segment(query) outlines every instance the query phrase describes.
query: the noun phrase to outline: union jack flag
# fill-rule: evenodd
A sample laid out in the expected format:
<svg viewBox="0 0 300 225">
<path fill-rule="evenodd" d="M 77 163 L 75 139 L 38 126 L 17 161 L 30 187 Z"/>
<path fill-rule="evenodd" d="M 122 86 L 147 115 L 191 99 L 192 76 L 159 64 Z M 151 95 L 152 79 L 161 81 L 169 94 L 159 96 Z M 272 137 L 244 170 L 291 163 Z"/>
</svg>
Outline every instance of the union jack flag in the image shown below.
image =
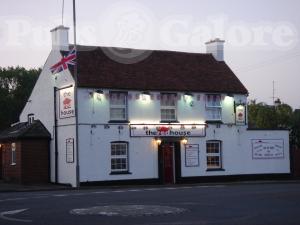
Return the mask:
<svg viewBox="0 0 300 225">
<path fill-rule="evenodd" d="M 76 64 L 75 59 L 76 61 L 76 52 L 74 47 L 67 55 L 68 56 L 63 56 L 61 60 L 50 68 L 52 74 L 55 74 L 67 69 L 69 65 L 74 65 Z"/>
</svg>

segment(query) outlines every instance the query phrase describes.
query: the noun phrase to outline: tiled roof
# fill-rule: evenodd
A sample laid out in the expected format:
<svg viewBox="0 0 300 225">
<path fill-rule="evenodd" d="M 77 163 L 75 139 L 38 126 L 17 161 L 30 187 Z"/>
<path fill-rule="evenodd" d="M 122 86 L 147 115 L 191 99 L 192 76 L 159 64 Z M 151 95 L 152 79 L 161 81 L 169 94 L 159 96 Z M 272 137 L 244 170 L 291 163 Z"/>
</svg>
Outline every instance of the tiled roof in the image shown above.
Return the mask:
<svg viewBox="0 0 300 225">
<path fill-rule="evenodd" d="M 183 92 L 187 91 L 200 92 L 235 93 L 244 94 L 248 94 L 247 90 L 225 62 L 216 61 L 214 57 L 210 54 L 188 53 L 183 52 L 150 50 L 134 50 L 135 52 L 140 53 L 144 56 L 146 55 L 145 59 L 135 63 L 130 63 L 130 58 L 128 64 L 119 62 L 115 54 L 110 53 L 117 48 L 78 46 L 78 87 L 85 87 L 114 89 L 138 90 L 161 91 L 178 91 Z M 131 52 L 133 49 L 123 49 L 118 48 L 117 50 L 122 53 Z M 116 58 L 116 60 L 111 59 Z"/>
<path fill-rule="evenodd" d="M 39 120 L 35 120 L 30 124 L 26 122 L 19 123 L 1 132 L 0 133 L 0 140 L 16 139 L 27 138 L 51 138 L 51 135 L 41 122 Z"/>
</svg>

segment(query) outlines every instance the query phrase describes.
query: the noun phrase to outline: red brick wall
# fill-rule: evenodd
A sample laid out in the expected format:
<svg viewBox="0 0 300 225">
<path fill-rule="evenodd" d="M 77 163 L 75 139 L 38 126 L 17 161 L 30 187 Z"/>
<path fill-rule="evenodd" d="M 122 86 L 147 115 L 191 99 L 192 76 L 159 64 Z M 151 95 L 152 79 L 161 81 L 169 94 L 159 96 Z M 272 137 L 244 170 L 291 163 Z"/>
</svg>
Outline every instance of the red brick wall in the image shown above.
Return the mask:
<svg viewBox="0 0 300 225">
<path fill-rule="evenodd" d="M 37 139 L 34 139 L 30 140 L 23 140 L 22 143 L 22 182 L 25 183 L 42 183 L 49 182 L 49 141 L 47 140 Z"/>
<path fill-rule="evenodd" d="M 292 150 L 293 170 L 293 175 L 297 177 L 300 177 L 300 149 L 294 148 Z"/>
<path fill-rule="evenodd" d="M 4 143 L 2 149 L 2 170 L 3 180 L 7 181 L 20 182 L 21 182 L 21 146 L 20 142 L 15 142 L 16 144 L 16 165 L 12 165 L 11 162 L 11 143 L 13 142 L 7 142 L 9 143 Z"/>
</svg>

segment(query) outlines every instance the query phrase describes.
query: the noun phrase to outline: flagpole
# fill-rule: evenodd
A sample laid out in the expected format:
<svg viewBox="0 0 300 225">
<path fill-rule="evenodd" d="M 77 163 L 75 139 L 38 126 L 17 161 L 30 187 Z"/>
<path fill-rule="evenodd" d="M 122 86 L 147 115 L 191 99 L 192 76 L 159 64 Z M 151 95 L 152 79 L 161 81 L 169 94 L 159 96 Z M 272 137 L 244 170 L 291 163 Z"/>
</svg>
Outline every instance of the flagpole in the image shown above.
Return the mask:
<svg viewBox="0 0 300 225">
<path fill-rule="evenodd" d="M 74 41 L 74 47 L 76 56 L 74 68 L 74 79 L 75 83 L 74 88 L 75 108 L 75 125 L 76 135 L 75 133 L 76 139 L 76 187 L 79 187 L 80 185 L 80 177 L 79 158 L 79 153 L 78 126 L 78 82 L 78 66 L 77 68 L 78 62 L 77 48 L 76 35 L 76 4 L 75 0 L 73 0 L 73 21 Z"/>
</svg>

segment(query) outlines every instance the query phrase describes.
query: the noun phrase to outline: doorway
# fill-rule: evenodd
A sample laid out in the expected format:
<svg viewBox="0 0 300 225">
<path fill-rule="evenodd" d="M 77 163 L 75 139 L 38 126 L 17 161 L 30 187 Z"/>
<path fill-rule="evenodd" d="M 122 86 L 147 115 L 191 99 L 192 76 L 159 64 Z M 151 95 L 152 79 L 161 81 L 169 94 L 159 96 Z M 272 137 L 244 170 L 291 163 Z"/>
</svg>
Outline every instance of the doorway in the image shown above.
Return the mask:
<svg viewBox="0 0 300 225">
<path fill-rule="evenodd" d="M 161 145 L 159 147 L 159 176 L 162 184 L 172 184 L 176 183 L 176 182 L 180 176 L 181 169 L 180 166 L 180 142 L 178 141 L 162 141 Z"/>
</svg>

